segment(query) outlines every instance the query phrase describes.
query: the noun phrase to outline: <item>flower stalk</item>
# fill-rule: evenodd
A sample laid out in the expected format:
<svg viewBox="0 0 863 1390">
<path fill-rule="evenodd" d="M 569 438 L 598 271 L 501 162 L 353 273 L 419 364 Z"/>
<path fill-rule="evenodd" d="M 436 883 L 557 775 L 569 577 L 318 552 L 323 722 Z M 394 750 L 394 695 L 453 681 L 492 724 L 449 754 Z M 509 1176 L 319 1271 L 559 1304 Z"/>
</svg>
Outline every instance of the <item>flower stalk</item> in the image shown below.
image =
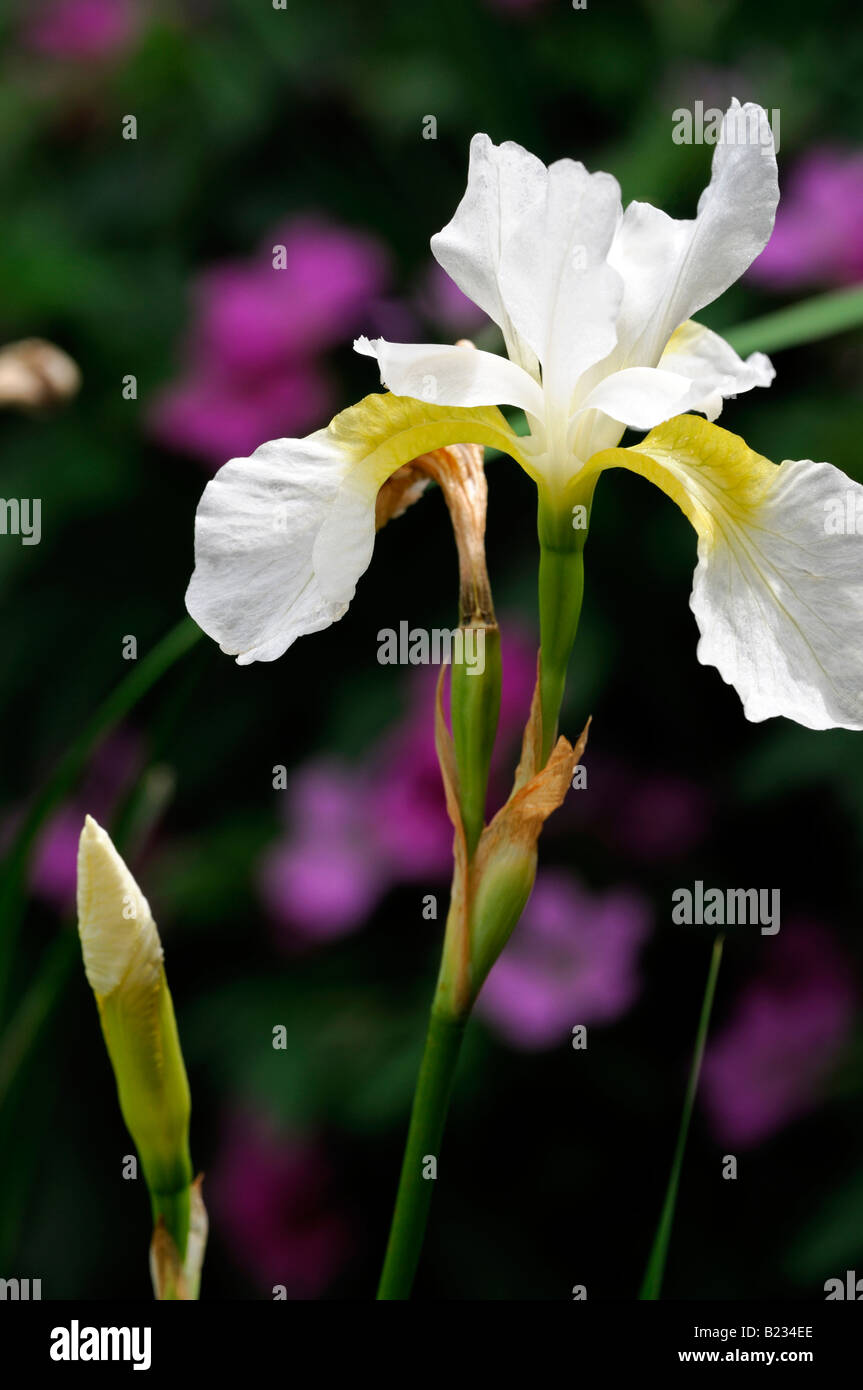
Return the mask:
<svg viewBox="0 0 863 1390">
<path fill-rule="evenodd" d="M 565 498 L 556 497 L 541 487 L 539 491 L 537 526 L 540 549 L 539 578 L 541 744 L 541 764 L 545 765 L 555 741 L 569 663 L 577 633 L 584 592 L 584 553 L 595 481 L 594 477 L 587 491 L 577 492 L 571 488 Z"/>
<path fill-rule="evenodd" d="M 412 1110 L 393 1219 L 377 1297 L 384 1302 L 409 1298 L 421 1252 L 437 1173 L 436 1169 L 456 1070 L 468 1015 L 453 1015 L 437 1004 L 432 1009 Z M 434 1169 L 430 1168 L 429 1159 L 434 1159 Z"/>
<path fill-rule="evenodd" d="M 539 681 L 536 688 L 510 799 L 483 830 L 473 853 L 468 850 L 455 748 L 443 715 L 441 676 L 436 711 L 436 741 L 449 813 L 454 825 L 454 873 L 440 971 L 412 1113 L 394 1213 L 378 1297 L 386 1300 L 409 1298 L 425 1234 L 437 1164 L 462 1039 L 473 1004 L 486 977 L 517 924 L 532 891 L 537 865 L 537 842 L 546 818 L 560 805 L 568 789 L 572 768 L 583 754 L 587 739 L 586 727 L 574 749 L 561 737 L 544 767 L 539 766 L 541 737 Z"/>
</svg>

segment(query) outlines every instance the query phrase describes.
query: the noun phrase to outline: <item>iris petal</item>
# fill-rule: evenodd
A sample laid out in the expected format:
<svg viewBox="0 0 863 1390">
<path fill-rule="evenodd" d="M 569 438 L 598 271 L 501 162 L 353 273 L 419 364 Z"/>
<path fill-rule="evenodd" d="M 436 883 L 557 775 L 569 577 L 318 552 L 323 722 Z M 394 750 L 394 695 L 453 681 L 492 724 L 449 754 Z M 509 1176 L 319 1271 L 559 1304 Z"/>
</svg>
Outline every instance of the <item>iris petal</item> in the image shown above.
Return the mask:
<svg viewBox="0 0 863 1390">
<path fill-rule="evenodd" d="M 696 416 L 685 416 L 658 426 L 635 448 L 605 450 L 587 465 L 592 473 L 620 465 L 649 478 L 674 499 L 690 519 L 699 537 L 691 604 L 700 632 L 698 660 L 717 668 L 725 681 L 736 687 L 750 721 L 783 715 L 811 729 L 863 728 L 863 535 L 857 533 L 857 515 L 863 531 L 863 488 L 829 463 L 793 459 L 778 466 L 751 451 L 742 439 Z"/>
<path fill-rule="evenodd" d="M 277 659 L 299 636 L 323 629 L 344 615 L 373 551 L 375 499 L 381 486 L 400 466 L 425 453 L 452 443 L 478 443 L 501 449 L 523 462 L 516 437 L 496 407 L 459 410 L 390 394 L 372 395 L 335 417 L 329 427 L 303 439 L 282 439 L 262 445 L 251 457 L 229 461 L 206 487 L 196 515 L 195 568 L 186 596 L 187 609 L 201 627 L 241 664 Z"/>
</svg>

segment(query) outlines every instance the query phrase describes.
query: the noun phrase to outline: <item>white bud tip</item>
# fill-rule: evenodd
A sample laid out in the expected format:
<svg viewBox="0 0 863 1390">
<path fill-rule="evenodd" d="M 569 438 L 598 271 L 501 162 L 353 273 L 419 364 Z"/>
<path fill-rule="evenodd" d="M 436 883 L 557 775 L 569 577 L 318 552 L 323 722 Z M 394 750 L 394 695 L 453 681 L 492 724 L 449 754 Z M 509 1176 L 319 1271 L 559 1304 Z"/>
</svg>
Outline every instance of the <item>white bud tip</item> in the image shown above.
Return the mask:
<svg viewBox="0 0 863 1390">
<path fill-rule="evenodd" d="M 107 833 L 91 816 L 87 815 L 79 842 L 77 890 L 78 923 L 86 974 L 95 995 L 105 997 L 122 984 L 124 991 L 153 987 L 157 982 L 162 959 L 161 943 L 147 901 Z"/>
</svg>

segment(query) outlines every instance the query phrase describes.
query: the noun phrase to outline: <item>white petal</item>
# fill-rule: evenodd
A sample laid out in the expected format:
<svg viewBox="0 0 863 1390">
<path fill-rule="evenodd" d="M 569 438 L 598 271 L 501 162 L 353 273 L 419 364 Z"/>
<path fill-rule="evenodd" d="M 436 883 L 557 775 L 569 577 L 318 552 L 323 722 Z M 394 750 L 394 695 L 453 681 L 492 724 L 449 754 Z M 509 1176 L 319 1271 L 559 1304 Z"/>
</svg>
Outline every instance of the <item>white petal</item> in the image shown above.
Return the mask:
<svg viewBox="0 0 863 1390">
<path fill-rule="evenodd" d="M 747 717 L 755 722 L 780 714 L 814 730 L 832 727 L 863 728 L 863 487 L 826 462 L 786 461 L 779 467 L 751 450 L 741 438 L 695 415 L 684 415 L 657 426 L 640 444 L 627 449 L 612 448 L 591 458 L 591 469 L 597 473 L 616 466 L 631 469 L 652 481 L 677 503 L 698 533 L 698 561 L 690 600 L 701 634 L 697 655 L 703 663 L 714 665 L 741 696 Z"/>
<path fill-rule="evenodd" d="M 400 466 L 430 451 L 453 443 L 476 443 L 501 449 L 526 466 L 517 438 L 495 406 L 466 409 L 424 403 L 416 399 L 387 393 L 372 395 L 335 417 L 328 428 L 303 439 L 285 439 L 262 445 L 250 458 L 230 460 L 206 487 L 196 515 L 195 568 L 186 596 L 186 606 L 197 623 L 242 665 L 276 659 L 300 636 L 326 628 L 344 614 L 373 552 L 376 499 L 381 486 Z"/>
<path fill-rule="evenodd" d="M 630 368 L 613 374 L 601 381 L 590 393 L 573 417 L 573 424 L 588 410 L 599 410 L 616 421 L 636 429 L 650 429 L 661 423 L 689 410 L 704 408 L 705 404 L 716 405 L 715 401 L 701 401 L 706 394 L 688 377 L 675 372 L 651 368 Z"/>
<path fill-rule="evenodd" d="M 574 425 L 587 410 L 594 409 L 631 428 L 648 429 L 687 411 L 701 411 L 712 422 L 720 414 L 724 398 L 760 386 L 768 386 L 776 374 L 769 360 L 763 353 L 753 353 L 745 362 L 723 338 L 693 321 L 686 321 L 673 335 L 656 368 L 641 367 L 627 368 L 603 378 L 588 394 L 572 417 Z"/>
<path fill-rule="evenodd" d="M 501 293 L 501 276 L 512 234 L 523 219 L 529 219 L 544 200 L 548 172 L 540 160 L 512 141 L 496 147 L 486 134 L 476 134 L 471 141 L 467 190 L 450 223 L 431 239 L 431 248 L 437 260 L 459 287 L 502 328 L 510 358 L 536 376 L 536 361 L 514 328 Z"/>
<path fill-rule="evenodd" d="M 103 999 L 122 985 L 124 993 L 132 1001 L 137 994 L 147 995 L 157 986 L 162 966 L 163 954 L 158 932 L 147 901 L 107 833 L 88 814 L 80 837 L 77 864 L 77 898 L 79 933 L 87 979 L 95 994 Z"/>
<path fill-rule="evenodd" d="M 313 565 L 314 542 L 354 460 L 350 449 L 336 445 L 326 429 L 303 439 L 283 439 L 262 445 L 250 458 L 230 460 L 207 485 L 198 508 L 195 531 L 195 569 L 185 598 L 189 613 L 201 627 L 242 664 L 276 659 L 301 635 L 321 630 L 342 616 L 349 600 L 333 600 L 325 594 Z"/>
<path fill-rule="evenodd" d="M 379 338 L 371 342 L 363 336 L 354 342 L 355 351 L 378 359 L 382 383 L 393 393 L 443 405 L 464 406 L 508 404 L 518 406 L 540 419 L 543 412 L 543 393 L 536 381 L 524 370 L 504 357 L 467 346 L 424 344 L 393 344 Z"/>
<path fill-rule="evenodd" d="M 563 159 L 549 167 L 544 198 L 534 204 L 512 231 L 500 269 L 500 290 L 512 323 L 542 364 L 544 393 L 567 415 L 572 391 L 581 373 L 610 353 L 616 342 L 616 320 L 623 290 L 622 278 L 605 262 L 621 215 L 620 189 L 615 178 L 605 173 L 590 174 L 581 163 Z"/>
<path fill-rule="evenodd" d="M 695 403 L 689 409 L 704 410 L 710 420 L 716 417 L 709 412 L 708 403 L 719 398 L 719 410 L 723 398 L 731 397 L 754 388 L 769 386 L 775 377 L 775 370 L 766 354 L 754 352 L 744 361 L 724 338 L 689 319 L 676 330 L 660 358 L 659 367 L 685 376 L 698 386 L 705 404 Z"/>
<path fill-rule="evenodd" d="M 735 99 L 724 118 L 721 137 L 715 148 L 711 181 L 699 199 L 695 220 L 675 220 L 648 204 L 635 202 L 627 207 L 608 259 L 623 277 L 625 286 L 614 366 L 654 365 L 675 329 L 737 280 L 766 245 L 772 230 L 779 193 L 773 140 L 765 111 L 749 103 L 741 107 Z"/>
<path fill-rule="evenodd" d="M 781 714 L 811 729 L 863 728 L 863 537 L 855 531 L 829 535 L 827 527 L 831 502 L 863 517 L 863 488 L 826 462 L 784 461 L 768 494 L 749 525 L 730 525 L 720 540 L 700 539 L 691 603 L 701 634 L 697 655 L 702 663 L 713 665 L 740 694 L 748 719 L 756 721 Z"/>
</svg>

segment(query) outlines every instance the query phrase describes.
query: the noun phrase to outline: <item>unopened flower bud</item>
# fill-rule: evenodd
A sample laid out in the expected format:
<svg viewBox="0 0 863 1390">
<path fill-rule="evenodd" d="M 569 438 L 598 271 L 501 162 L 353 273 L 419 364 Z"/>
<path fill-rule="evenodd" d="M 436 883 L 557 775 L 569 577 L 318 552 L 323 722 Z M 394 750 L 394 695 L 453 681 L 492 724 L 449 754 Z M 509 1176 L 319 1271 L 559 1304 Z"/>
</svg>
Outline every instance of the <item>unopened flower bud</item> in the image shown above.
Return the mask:
<svg viewBox="0 0 863 1390">
<path fill-rule="evenodd" d="M 190 1185 L 193 1177 L 189 1149 L 190 1095 L 158 931 L 146 899 L 105 830 L 87 815 L 79 843 L 77 892 L 79 931 L 87 979 L 95 995 L 101 1024 L 116 1081 L 122 1114 L 139 1154 L 150 1194 L 155 1222 L 161 1216 L 182 1260 L 185 1256 L 189 1225 Z"/>
</svg>

